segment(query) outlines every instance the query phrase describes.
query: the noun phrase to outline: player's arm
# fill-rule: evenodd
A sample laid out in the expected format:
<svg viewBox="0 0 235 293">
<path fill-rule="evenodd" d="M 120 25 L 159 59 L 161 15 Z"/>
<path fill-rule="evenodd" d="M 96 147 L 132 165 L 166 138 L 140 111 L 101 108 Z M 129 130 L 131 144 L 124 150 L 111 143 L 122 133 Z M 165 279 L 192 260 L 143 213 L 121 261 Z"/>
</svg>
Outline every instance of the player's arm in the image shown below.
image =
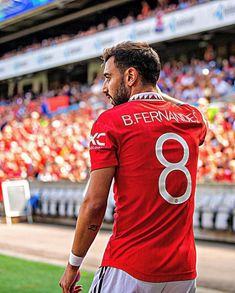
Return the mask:
<svg viewBox="0 0 235 293">
<path fill-rule="evenodd" d="M 109 167 L 92 171 L 91 174 L 89 183 L 86 194 L 80 209 L 76 227 L 74 239 L 72 247 L 72 253 L 75 257 L 75 262 L 77 257 L 82 259 L 86 254 L 97 234 L 102 223 L 106 209 L 108 196 L 110 187 L 115 171 L 115 167 Z M 73 292 L 74 285 L 79 279 L 79 269 L 80 265 L 75 266 L 68 263 L 65 271 L 60 281 L 60 285 L 63 289 L 63 293 L 68 293 Z"/>
<path fill-rule="evenodd" d="M 107 167 L 109 168 L 98 169 L 91 172 L 90 180 L 86 194 L 83 202 L 80 209 L 79 216 L 77 222 L 75 234 L 72 249 L 73 254 L 81 257 L 85 256 L 95 237 L 102 223 L 107 205 L 107 201 L 111 184 L 115 171 L 115 167 Z"/>
<path fill-rule="evenodd" d="M 179 100 L 169 96 L 169 95 L 166 94 L 162 92 L 158 86 L 156 86 L 157 92 L 158 93 L 162 96 L 164 100 L 172 103 L 175 104 L 179 105 L 184 104 L 183 102 Z"/>
</svg>

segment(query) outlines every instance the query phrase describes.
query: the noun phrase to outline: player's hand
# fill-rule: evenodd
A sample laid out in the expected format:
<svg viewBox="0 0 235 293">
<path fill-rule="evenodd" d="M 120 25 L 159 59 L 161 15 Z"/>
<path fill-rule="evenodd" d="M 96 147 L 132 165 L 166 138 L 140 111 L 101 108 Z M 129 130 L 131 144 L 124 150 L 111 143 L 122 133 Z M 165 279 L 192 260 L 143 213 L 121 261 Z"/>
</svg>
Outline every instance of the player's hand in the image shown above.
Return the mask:
<svg viewBox="0 0 235 293">
<path fill-rule="evenodd" d="M 60 280 L 59 284 L 62 289 L 62 292 L 65 293 L 76 293 L 81 292 L 83 288 L 82 287 L 81 285 L 76 285 L 76 281 L 77 283 L 80 279 L 80 274 L 79 267 L 75 267 L 68 264 L 63 275 Z"/>
</svg>

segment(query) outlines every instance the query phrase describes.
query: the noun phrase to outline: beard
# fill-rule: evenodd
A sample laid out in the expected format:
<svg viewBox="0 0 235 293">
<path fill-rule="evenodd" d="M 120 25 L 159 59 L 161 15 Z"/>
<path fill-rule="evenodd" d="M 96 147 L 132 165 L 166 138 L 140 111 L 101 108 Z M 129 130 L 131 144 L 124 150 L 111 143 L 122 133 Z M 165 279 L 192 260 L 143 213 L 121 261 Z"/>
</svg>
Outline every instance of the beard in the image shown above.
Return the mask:
<svg viewBox="0 0 235 293">
<path fill-rule="evenodd" d="M 130 93 L 128 89 L 126 87 L 124 83 L 124 79 L 122 79 L 119 87 L 113 95 L 114 96 L 111 96 L 109 94 L 110 99 L 111 97 L 112 103 L 115 107 L 116 106 L 124 103 L 128 101 L 130 97 Z"/>
</svg>

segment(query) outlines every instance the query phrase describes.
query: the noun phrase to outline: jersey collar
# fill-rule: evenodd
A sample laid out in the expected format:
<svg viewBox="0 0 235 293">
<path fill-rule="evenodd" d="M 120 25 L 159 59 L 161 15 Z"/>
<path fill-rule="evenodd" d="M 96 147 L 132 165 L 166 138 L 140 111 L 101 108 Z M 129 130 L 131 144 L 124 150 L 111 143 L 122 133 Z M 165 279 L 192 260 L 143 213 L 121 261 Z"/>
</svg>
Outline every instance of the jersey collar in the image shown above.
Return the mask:
<svg viewBox="0 0 235 293">
<path fill-rule="evenodd" d="M 163 100 L 162 96 L 155 92 L 144 92 L 146 93 L 142 93 L 136 94 L 130 97 L 129 101 L 135 101 L 139 100 L 146 101 L 164 101 L 164 98 Z"/>
</svg>

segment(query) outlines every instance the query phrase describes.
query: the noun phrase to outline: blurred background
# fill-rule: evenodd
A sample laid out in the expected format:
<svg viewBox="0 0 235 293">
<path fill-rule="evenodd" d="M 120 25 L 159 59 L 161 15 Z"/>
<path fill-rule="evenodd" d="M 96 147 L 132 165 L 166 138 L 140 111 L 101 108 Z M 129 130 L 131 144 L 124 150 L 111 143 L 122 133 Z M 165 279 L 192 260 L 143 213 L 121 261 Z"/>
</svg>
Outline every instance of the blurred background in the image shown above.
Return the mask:
<svg viewBox="0 0 235 293">
<path fill-rule="evenodd" d="M 104 48 L 126 40 L 148 42 L 159 54 L 163 65 L 158 85 L 162 91 L 176 98 L 196 106 L 202 111 L 209 121 L 209 130 L 204 144 L 200 149 L 198 169 L 198 183 L 194 221 L 196 239 L 235 243 L 235 0 L 148 0 L 144 1 L 130 0 L 79 0 L 34 0 L 28 1 L 0 0 L 0 184 L 25 180 L 29 183 L 28 187 L 21 184 L 0 189 L 0 216 L 3 222 L 7 210 L 18 210 L 23 208 L 17 197 L 21 196 L 25 199 L 25 189 L 29 188 L 26 206 L 32 212 L 34 221 L 40 223 L 44 222 L 74 225 L 89 175 L 89 132 L 94 121 L 102 111 L 111 107 L 101 91 L 103 80 L 100 57 Z M 111 192 L 105 220 L 109 229 L 113 220 L 114 203 Z"/>
<path fill-rule="evenodd" d="M 88 1 L 39 0 L 37 1 L 0 1 L 0 181 L 19 178 L 30 180 L 37 190 L 33 190 L 34 194 L 43 195 L 43 185 L 37 182 L 85 182 L 89 176 L 89 157 L 88 153 L 89 133 L 93 122 L 103 110 L 111 107 L 101 92 L 103 80 L 100 57 L 104 48 L 126 40 L 149 42 L 159 52 L 162 64 L 161 76 L 158 85 L 163 91 L 174 97 L 199 107 L 207 117 L 210 127 L 205 143 L 201 148 L 198 169 L 198 181 L 201 185 L 197 208 L 200 209 L 194 225 L 201 226 L 201 210 L 211 204 L 214 210 L 224 205 L 229 209 L 222 225 L 224 229 L 235 231 L 232 212 L 234 207 L 235 157 L 235 27 L 235 1 L 176 0 L 144 1 L 123 0 L 109 1 Z M 205 220 L 205 225 L 212 229 L 216 223 L 215 213 Z"/>
</svg>

